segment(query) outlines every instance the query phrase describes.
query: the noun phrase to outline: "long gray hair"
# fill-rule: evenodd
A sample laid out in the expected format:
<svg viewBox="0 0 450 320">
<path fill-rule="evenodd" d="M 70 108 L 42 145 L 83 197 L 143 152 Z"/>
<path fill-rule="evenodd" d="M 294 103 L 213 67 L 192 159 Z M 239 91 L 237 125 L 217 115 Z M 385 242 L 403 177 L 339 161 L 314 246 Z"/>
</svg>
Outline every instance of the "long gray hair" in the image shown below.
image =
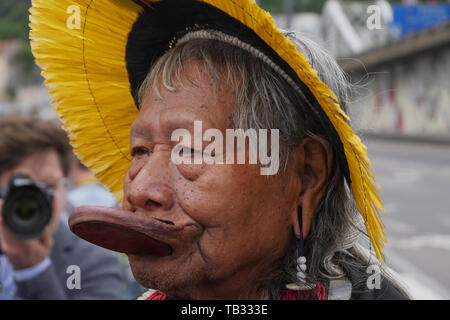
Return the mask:
<svg viewBox="0 0 450 320">
<path fill-rule="evenodd" d="M 355 270 L 363 270 L 364 266 L 377 265 L 386 279 L 406 296 L 407 292 L 397 280 L 393 271 L 380 263 L 371 250 L 366 247 L 360 242 L 368 239 L 361 216 L 356 209 L 355 202 L 338 164 L 338 157 L 334 157 L 329 144 L 318 126 L 314 115 L 309 107 L 301 104 L 298 95 L 281 75 L 266 63 L 254 55 L 240 48 L 221 41 L 206 39 L 194 39 L 177 45 L 162 56 L 154 65 L 141 86 L 137 97 L 140 105 L 150 88 L 159 94 L 158 86 L 163 85 L 167 90 L 175 91 L 177 86 L 182 85 L 179 71 L 187 61 L 200 61 L 208 68 L 215 79 L 227 79 L 236 94 L 236 108 L 233 114 L 233 123 L 235 128 L 250 129 L 280 129 L 280 168 L 285 168 L 295 147 L 306 137 L 312 137 L 320 141 L 328 151 L 333 169 L 326 188 L 326 192 L 316 210 L 310 232 L 305 242 L 305 255 L 307 259 L 307 275 L 309 283 L 346 277 L 345 264 L 349 263 L 342 252 L 354 258 L 353 266 Z M 285 33 L 306 57 L 321 79 L 338 96 L 341 107 L 345 110 L 353 88 L 334 59 L 316 44 L 304 37 L 299 37 L 293 33 Z M 293 234 L 291 243 L 278 271 L 260 279 L 264 293 L 262 298 L 273 299 L 278 298 L 286 283 L 296 282 L 296 262 L 298 250 L 298 242 Z M 359 284 L 353 283 L 354 288 Z"/>
</svg>

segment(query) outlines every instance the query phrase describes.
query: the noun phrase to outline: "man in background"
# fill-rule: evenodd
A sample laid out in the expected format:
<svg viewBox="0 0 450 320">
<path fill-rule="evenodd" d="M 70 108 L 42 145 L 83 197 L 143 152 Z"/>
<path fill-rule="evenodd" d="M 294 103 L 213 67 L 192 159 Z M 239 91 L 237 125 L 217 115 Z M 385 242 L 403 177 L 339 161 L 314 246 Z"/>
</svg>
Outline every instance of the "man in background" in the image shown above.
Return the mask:
<svg viewBox="0 0 450 320">
<path fill-rule="evenodd" d="M 35 182 L 43 183 L 53 194 L 52 209 L 52 218 L 40 237 L 36 239 L 24 240 L 18 238 L 5 226 L 2 210 L 4 200 L 0 200 L 0 299 L 121 299 L 124 280 L 124 272 L 114 253 L 91 244 L 77 237 L 69 230 L 66 220 L 61 218 L 65 194 L 65 183 L 72 161 L 71 149 L 64 132 L 53 123 L 41 120 L 16 117 L 7 117 L 0 120 L 0 187 L 5 188 L 13 175 L 19 173 L 28 175 Z M 78 270 L 79 285 L 71 285 L 72 277 Z"/>
<path fill-rule="evenodd" d="M 74 162 L 71 168 L 69 176 L 71 187 L 66 196 L 65 211 L 67 218 L 71 211 L 77 207 L 87 205 L 113 207 L 120 207 L 117 201 L 106 188 L 102 185 L 91 171 L 87 168 L 74 156 Z M 134 299 L 142 294 L 145 290 L 142 286 L 137 283 L 132 274 L 127 257 L 125 254 L 116 253 L 125 272 L 125 290 L 123 294 L 123 299 Z"/>
</svg>

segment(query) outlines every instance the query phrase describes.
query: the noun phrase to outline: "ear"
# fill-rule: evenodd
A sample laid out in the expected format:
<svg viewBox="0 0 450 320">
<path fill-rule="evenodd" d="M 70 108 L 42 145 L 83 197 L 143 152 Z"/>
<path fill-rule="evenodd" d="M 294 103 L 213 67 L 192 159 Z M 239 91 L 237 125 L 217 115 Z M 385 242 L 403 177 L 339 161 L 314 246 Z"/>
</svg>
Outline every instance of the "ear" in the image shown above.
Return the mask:
<svg viewBox="0 0 450 320">
<path fill-rule="evenodd" d="M 332 158 L 332 153 L 327 141 L 321 138 L 312 137 L 308 137 L 301 142 L 296 151 L 297 171 L 299 175 L 300 190 L 298 198 L 297 207 L 292 214 L 291 219 L 293 221 L 294 231 L 297 237 L 300 235 L 298 213 L 298 206 L 302 206 L 302 231 L 305 238 L 309 233 L 314 215 L 316 209 L 324 195 L 331 170 Z"/>
</svg>

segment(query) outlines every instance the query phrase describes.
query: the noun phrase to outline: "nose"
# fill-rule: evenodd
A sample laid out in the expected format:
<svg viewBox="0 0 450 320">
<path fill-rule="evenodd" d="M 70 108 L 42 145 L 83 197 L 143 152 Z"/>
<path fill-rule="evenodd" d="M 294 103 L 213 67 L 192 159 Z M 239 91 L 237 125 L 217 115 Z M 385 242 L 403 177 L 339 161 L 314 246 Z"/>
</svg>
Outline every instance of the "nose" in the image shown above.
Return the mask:
<svg viewBox="0 0 450 320">
<path fill-rule="evenodd" d="M 174 201 L 174 197 L 173 192 L 167 185 L 160 183 L 149 183 L 146 187 L 142 186 L 136 186 L 136 184 L 132 185 L 137 187 L 132 187 L 130 192 L 127 198 L 133 209 L 135 211 L 138 209 L 143 209 L 146 211 L 154 211 L 159 209 L 164 211 L 168 211 L 173 207 Z"/>
<path fill-rule="evenodd" d="M 173 207 L 175 200 L 175 193 L 172 187 L 169 185 L 171 177 L 167 163 L 161 163 L 161 160 L 152 159 L 133 176 L 128 183 L 128 191 L 126 195 L 126 201 L 130 204 L 133 211 L 140 209 L 147 212 L 159 210 L 168 211 Z"/>
</svg>

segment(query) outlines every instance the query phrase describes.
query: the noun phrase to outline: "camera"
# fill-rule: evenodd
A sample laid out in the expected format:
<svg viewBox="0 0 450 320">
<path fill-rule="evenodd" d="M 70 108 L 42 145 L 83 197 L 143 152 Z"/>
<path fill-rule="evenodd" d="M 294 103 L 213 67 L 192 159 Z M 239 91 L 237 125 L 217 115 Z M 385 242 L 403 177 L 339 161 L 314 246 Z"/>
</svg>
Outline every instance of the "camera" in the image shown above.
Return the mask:
<svg viewBox="0 0 450 320">
<path fill-rule="evenodd" d="M 48 190 L 45 184 L 34 182 L 28 175 L 22 174 L 15 174 L 10 180 L 9 184 L 4 190 L 0 190 L 0 198 L 4 199 L 3 209 L 2 212 L 4 223 L 15 236 L 21 239 L 34 239 L 40 236 L 52 217 L 52 208 L 53 196 L 50 190 Z"/>
</svg>

